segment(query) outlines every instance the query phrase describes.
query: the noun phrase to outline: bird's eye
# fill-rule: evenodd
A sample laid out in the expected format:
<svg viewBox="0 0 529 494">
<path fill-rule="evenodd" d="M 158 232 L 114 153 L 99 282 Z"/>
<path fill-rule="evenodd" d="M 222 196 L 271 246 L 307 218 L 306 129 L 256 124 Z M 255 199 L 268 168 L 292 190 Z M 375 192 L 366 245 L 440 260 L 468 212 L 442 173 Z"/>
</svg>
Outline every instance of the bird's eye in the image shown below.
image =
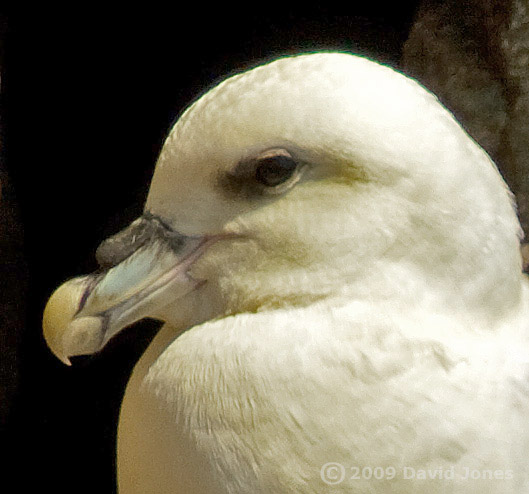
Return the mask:
<svg viewBox="0 0 529 494">
<path fill-rule="evenodd" d="M 260 159 L 255 170 L 255 178 L 257 182 L 267 187 L 275 187 L 285 182 L 292 177 L 297 168 L 297 164 L 290 156 L 282 155 L 275 155 Z"/>
<path fill-rule="evenodd" d="M 283 148 L 273 148 L 241 160 L 233 170 L 220 177 L 220 184 L 223 189 L 231 194 L 236 194 L 240 197 L 244 197 L 254 200 L 261 197 L 281 195 L 289 190 L 299 181 L 306 166 L 303 162 L 299 161 Z"/>
</svg>

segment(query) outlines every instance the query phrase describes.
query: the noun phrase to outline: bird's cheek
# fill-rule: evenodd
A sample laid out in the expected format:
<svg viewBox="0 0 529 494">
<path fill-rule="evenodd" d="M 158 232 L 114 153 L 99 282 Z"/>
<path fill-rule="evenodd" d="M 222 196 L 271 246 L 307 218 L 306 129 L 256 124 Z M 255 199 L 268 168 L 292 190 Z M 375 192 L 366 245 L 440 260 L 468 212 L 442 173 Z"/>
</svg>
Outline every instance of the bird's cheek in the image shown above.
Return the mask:
<svg viewBox="0 0 529 494">
<path fill-rule="evenodd" d="M 189 327 L 203 322 L 216 315 L 212 310 L 211 297 L 207 295 L 208 290 L 205 285 L 192 292 L 180 298 L 176 297 L 169 303 L 154 309 L 151 316 L 170 325 L 177 331 L 184 330 Z"/>
</svg>

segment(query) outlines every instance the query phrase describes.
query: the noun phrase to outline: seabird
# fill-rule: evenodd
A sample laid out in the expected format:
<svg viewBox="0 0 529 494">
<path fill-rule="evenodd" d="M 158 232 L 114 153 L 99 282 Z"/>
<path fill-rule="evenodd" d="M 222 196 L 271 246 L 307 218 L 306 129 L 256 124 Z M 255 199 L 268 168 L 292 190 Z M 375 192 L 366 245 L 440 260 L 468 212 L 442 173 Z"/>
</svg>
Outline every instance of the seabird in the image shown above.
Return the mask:
<svg viewBox="0 0 529 494">
<path fill-rule="evenodd" d="M 520 230 L 511 194 L 491 160 L 432 94 L 409 78 L 365 58 L 342 53 L 316 53 L 282 58 L 225 80 L 191 105 L 174 125 L 159 156 L 143 215 L 121 232 L 102 243 L 96 253 L 101 270 L 66 282 L 52 295 L 44 314 L 44 335 L 52 351 L 66 364 L 72 356 L 99 352 L 118 331 L 146 316 L 166 322 L 134 369 L 123 400 L 118 433 L 118 481 L 120 494 L 277 493 L 528 493 L 529 405 L 527 319 L 527 282 L 521 271 Z"/>
</svg>

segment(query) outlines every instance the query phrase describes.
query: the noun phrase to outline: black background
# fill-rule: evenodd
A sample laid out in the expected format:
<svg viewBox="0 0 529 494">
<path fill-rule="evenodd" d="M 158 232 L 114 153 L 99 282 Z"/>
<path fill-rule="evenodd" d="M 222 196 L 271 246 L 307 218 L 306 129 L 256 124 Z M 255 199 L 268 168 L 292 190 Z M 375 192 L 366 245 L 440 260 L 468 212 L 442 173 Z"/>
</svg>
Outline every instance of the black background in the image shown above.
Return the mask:
<svg viewBox="0 0 529 494">
<path fill-rule="evenodd" d="M 353 16 L 333 16 L 322 10 L 313 14 L 271 13 L 226 15 L 208 14 L 209 8 L 204 6 L 193 13 L 173 10 L 154 12 L 130 5 L 125 11 L 111 12 L 90 5 L 6 13 L 2 85 L 5 164 L 14 188 L 24 230 L 24 246 L 29 272 L 26 328 L 21 336 L 20 378 L 7 435 L 0 446 L 9 457 L 5 471 L 16 476 L 16 492 L 28 492 L 32 485 L 51 492 L 87 492 L 110 493 L 114 491 L 114 447 L 119 405 L 130 371 L 157 328 L 157 322 L 142 322 L 119 335 L 100 355 L 76 359 L 72 368 L 65 367 L 48 352 L 41 335 L 40 321 L 45 302 L 55 287 L 68 278 L 92 271 L 96 266 L 93 254 L 99 242 L 128 223 L 140 213 L 157 154 L 170 125 L 186 105 L 225 76 L 281 55 L 324 49 L 344 50 L 364 54 L 396 67 L 412 20 L 416 2 L 397 2 L 391 11 L 384 2 L 375 1 L 353 7 Z"/>
</svg>

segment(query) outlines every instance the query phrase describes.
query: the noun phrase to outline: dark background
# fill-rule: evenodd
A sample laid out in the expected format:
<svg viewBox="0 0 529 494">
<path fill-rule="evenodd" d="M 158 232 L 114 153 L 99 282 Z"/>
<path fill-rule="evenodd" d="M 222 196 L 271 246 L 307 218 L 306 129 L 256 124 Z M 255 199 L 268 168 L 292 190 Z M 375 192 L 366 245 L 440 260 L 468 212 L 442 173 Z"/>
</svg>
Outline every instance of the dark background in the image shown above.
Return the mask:
<svg viewBox="0 0 529 494">
<path fill-rule="evenodd" d="M 112 12 L 81 7 L 5 13 L 2 19 L 2 87 L 3 163 L 10 179 L 9 201 L 16 201 L 19 223 L 23 228 L 23 254 L 26 264 L 16 288 L 22 292 L 19 307 L 24 307 L 25 324 L 18 324 L 18 376 L 7 423 L 0 438 L 0 451 L 9 456 L 0 488 L 5 493 L 9 474 L 15 476 L 16 492 L 29 492 L 35 484 L 51 492 L 87 492 L 110 493 L 114 491 L 114 447 L 120 401 L 131 369 L 157 329 L 157 323 L 145 321 L 119 335 L 100 355 L 76 359 L 72 368 L 65 367 L 48 351 L 41 335 L 40 318 L 47 298 L 60 282 L 95 269 L 94 252 L 99 242 L 140 214 L 157 155 L 170 125 L 187 104 L 225 76 L 281 55 L 323 49 L 338 49 L 364 54 L 396 67 L 412 21 L 416 2 L 399 2 L 389 11 L 386 3 L 376 0 L 353 7 L 353 16 L 332 16 L 322 9 L 310 16 L 285 13 L 206 17 L 207 7 L 196 13 L 167 11 L 151 12 L 128 6 L 127 11 Z"/>
</svg>

